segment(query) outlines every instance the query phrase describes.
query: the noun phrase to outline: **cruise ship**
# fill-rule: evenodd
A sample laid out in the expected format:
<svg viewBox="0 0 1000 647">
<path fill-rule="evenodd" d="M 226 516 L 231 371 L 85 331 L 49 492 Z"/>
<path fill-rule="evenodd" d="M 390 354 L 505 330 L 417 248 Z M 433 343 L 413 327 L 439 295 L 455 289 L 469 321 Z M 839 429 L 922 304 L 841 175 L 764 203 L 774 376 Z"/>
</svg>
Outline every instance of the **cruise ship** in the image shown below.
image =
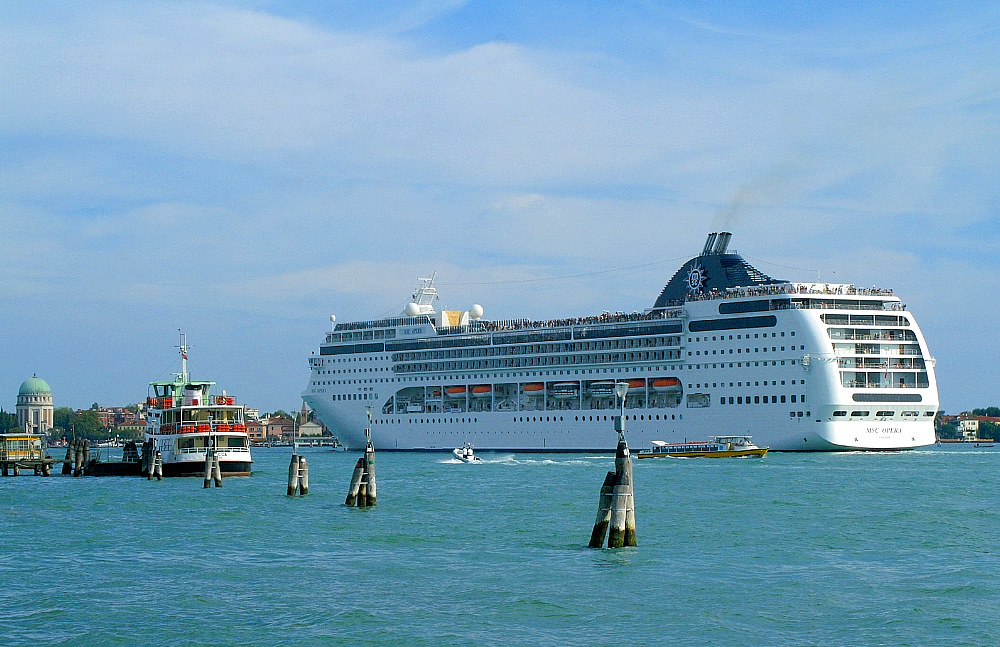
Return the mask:
<svg viewBox="0 0 1000 647">
<path fill-rule="evenodd" d="M 470 441 L 480 450 L 541 451 L 607 451 L 615 448 L 616 383 L 628 382 L 624 405 L 627 441 L 639 448 L 654 441 L 681 442 L 725 434 L 749 435 L 773 451 L 903 450 L 933 444 L 938 397 L 933 357 L 913 315 L 891 290 L 818 282 L 795 282 L 771 278 L 729 248 L 731 232 L 710 233 L 701 253 L 679 268 L 648 311 L 551 320 L 485 320 L 479 304 L 466 311 L 437 310 L 434 277 L 422 279 L 401 316 L 368 321 L 336 322 L 309 359 L 311 374 L 302 398 L 343 443 L 353 449 L 364 448 L 369 415 L 372 439 L 379 450 L 449 450 Z"/>
</svg>

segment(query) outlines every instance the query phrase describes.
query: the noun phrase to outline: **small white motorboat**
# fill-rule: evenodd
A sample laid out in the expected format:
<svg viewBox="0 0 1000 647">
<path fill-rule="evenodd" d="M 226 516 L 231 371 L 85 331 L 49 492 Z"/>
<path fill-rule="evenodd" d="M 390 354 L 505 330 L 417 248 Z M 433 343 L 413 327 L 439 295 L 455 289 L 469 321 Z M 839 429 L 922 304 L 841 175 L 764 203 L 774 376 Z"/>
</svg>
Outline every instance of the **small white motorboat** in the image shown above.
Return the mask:
<svg viewBox="0 0 1000 647">
<path fill-rule="evenodd" d="M 466 463 L 473 462 L 482 462 L 479 457 L 475 456 L 473 446 L 471 443 L 467 443 L 462 447 L 453 449 L 453 455 L 459 460 Z"/>
</svg>

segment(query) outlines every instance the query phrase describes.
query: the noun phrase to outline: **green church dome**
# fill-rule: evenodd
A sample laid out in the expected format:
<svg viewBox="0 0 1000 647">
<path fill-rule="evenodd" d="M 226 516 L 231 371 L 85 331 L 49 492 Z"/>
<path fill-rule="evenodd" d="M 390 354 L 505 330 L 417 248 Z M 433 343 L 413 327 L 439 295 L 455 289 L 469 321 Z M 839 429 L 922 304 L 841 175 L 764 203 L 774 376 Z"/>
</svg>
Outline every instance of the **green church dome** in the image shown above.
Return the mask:
<svg viewBox="0 0 1000 647">
<path fill-rule="evenodd" d="M 37 377 L 37 375 L 33 375 L 32 377 L 22 383 L 18 396 L 27 395 L 51 395 L 51 390 L 48 384 L 42 379 Z"/>
</svg>

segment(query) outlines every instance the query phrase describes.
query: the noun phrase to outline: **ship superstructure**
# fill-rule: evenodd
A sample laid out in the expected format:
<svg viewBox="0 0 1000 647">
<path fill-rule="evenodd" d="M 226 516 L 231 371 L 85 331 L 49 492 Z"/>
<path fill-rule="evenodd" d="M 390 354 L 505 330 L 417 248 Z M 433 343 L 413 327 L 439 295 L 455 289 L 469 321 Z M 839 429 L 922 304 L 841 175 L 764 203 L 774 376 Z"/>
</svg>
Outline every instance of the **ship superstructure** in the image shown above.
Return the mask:
<svg viewBox="0 0 1000 647">
<path fill-rule="evenodd" d="M 938 398 L 931 354 L 914 318 L 891 290 L 818 282 L 794 282 L 771 278 L 728 249 L 731 233 L 711 233 L 702 252 L 679 269 L 648 311 L 542 321 L 519 319 L 488 321 L 477 304 L 465 311 L 435 310 L 434 278 L 423 279 L 400 317 L 336 324 L 310 359 L 311 376 L 302 398 L 348 448 L 365 445 L 366 407 L 372 407 L 372 438 L 379 449 L 449 449 L 469 441 L 481 450 L 555 451 L 606 450 L 614 445 L 615 382 L 628 382 L 625 409 L 629 442 L 642 447 L 654 440 L 681 442 L 722 434 L 750 434 L 760 445 L 779 451 L 901 450 L 932 444 Z"/>
</svg>

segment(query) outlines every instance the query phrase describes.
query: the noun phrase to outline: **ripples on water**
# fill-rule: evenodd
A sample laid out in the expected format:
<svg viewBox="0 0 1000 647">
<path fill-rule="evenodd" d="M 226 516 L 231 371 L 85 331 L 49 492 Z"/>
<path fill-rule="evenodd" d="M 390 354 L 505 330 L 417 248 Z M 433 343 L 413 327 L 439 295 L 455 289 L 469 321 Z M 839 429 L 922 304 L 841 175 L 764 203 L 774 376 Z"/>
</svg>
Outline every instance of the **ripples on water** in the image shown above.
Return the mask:
<svg viewBox="0 0 1000 647">
<path fill-rule="evenodd" d="M 462 464 L 444 453 L 379 453 L 377 508 L 356 510 L 342 505 L 357 454 L 308 448 L 311 494 L 301 499 L 284 497 L 289 449 L 257 449 L 254 477 L 226 479 L 222 488 L 203 489 L 201 479 L 53 478 L 1 478 L 0 633 L 4 645 L 651 645 L 1000 645 L 1000 632 L 990 618 L 997 602 L 999 516 L 994 501 L 999 450 L 938 448 L 895 454 L 770 454 L 762 460 L 642 460 L 635 463 L 638 547 L 614 551 L 586 549 L 605 472 L 614 467 L 612 456 L 481 453 L 482 464 Z"/>
</svg>

